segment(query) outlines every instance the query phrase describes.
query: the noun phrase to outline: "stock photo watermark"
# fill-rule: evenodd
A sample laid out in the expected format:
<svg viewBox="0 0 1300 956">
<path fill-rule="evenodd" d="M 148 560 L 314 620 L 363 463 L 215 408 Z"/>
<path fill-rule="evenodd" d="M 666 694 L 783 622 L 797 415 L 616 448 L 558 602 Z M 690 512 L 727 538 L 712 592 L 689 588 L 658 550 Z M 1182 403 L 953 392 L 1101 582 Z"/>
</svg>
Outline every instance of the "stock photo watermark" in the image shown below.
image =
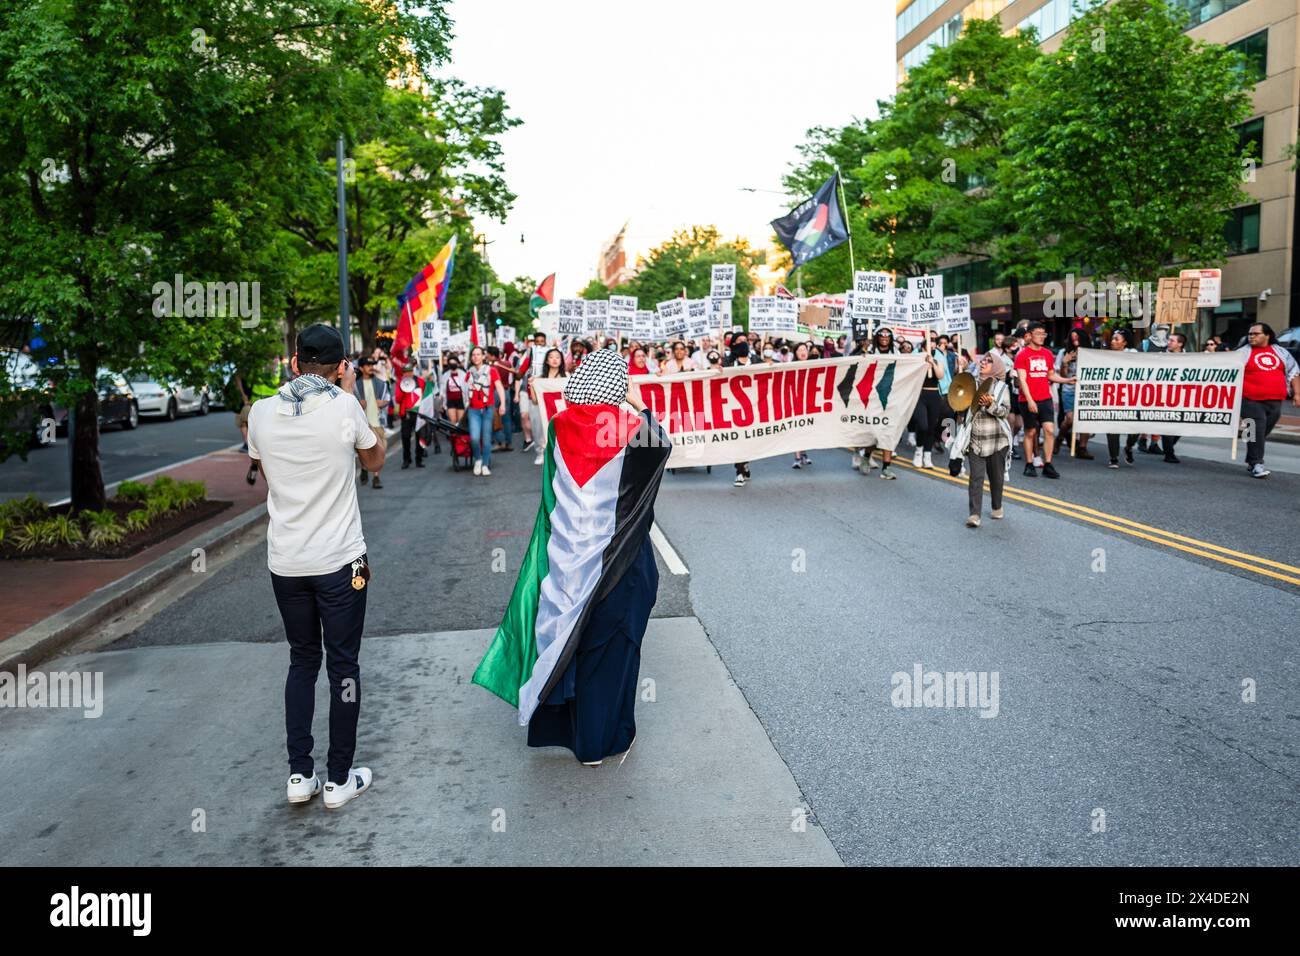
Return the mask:
<svg viewBox="0 0 1300 956">
<path fill-rule="evenodd" d="M 229 315 L 239 318 L 241 327 L 247 329 L 256 327 L 261 321 L 260 296 L 260 282 L 228 282 L 187 280 L 178 272 L 171 283 L 160 281 L 153 285 L 152 314 L 159 318 L 172 315 L 188 318 L 215 318 Z"/>
<path fill-rule="evenodd" d="M 0 670 L 0 709 L 81 709 L 86 719 L 99 718 L 104 711 L 103 672 L 58 671 L 29 673 L 25 664 L 18 664 L 15 673 Z"/>
</svg>

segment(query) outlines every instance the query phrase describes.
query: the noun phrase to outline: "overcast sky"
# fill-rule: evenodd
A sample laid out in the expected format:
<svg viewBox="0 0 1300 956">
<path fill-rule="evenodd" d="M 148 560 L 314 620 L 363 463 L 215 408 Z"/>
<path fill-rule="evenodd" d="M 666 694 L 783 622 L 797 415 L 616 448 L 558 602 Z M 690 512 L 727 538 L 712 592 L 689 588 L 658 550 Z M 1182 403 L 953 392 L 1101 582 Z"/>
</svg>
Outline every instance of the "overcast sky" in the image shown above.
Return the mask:
<svg viewBox="0 0 1300 956">
<path fill-rule="evenodd" d="M 655 245 L 678 227 L 707 223 L 766 245 L 770 232 L 767 223 L 787 209 L 782 196 L 739 191 L 741 186 L 776 191 L 809 126 L 845 124 L 855 117 L 876 116 L 876 101 L 894 94 L 894 0 L 775 2 L 771 0 L 659 0 L 653 3 L 618 0 L 452 0 L 455 29 L 451 73 L 472 84 L 502 88 L 512 113 L 525 122 L 503 139 L 507 182 L 518 197 L 505 224 L 479 219 L 493 266 L 506 279 L 525 273 L 539 280 L 555 270 L 558 295 L 576 294 L 592 277 L 601 247 L 628 220 L 632 246 Z"/>
</svg>

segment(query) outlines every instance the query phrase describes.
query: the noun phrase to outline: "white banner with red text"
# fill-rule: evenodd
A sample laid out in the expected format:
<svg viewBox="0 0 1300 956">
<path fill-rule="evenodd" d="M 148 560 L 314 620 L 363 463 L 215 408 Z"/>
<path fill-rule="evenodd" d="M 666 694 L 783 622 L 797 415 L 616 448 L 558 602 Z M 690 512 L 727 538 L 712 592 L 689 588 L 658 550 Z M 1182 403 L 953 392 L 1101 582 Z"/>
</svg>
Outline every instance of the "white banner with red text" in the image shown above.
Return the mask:
<svg viewBox="0 0 1300 956">
<path fill-rule="evenodd" d="M 897 445 L 918 400 L 925 373 L 924 360 L 918 356 L 874 355 L 789 363 L 759 364 L 698 372 L 632 377 L 640 397 L 674 441 L 668 467 L 686 467 L 732 463 L 822 448 L 875 446 L 891 449 Z M 563 407 L 564 378 L 533 379 L 545 423 Z"/>
<path fill-rule="evenodd" d="M 1144 433 L 1229 438 L 1237 436 L 1241 406 L 1245 351 L 1232 351 L 1209 353 L 1130 352 L 1082 349 L 1078 356 L 1074 416 L 1076 430 L 1085 433 Z"/>
</svg>

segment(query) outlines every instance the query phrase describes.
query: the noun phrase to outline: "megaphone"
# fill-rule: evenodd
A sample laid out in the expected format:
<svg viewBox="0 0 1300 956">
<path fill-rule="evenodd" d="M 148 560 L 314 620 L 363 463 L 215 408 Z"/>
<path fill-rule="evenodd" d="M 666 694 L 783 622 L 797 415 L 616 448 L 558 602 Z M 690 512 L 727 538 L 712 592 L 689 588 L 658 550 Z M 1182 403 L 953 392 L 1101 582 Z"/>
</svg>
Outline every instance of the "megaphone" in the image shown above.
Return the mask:
<svg viewBox="0 0 1300 956">
<path fill-rule="evenodd" d="M 969 372 L 962 372 L 954 376 L 950 384 L 947 396 L 948 405 L 956 412 L 966 411 L 973 403 L 977 388 L 975 379 Z"/>
</svg>

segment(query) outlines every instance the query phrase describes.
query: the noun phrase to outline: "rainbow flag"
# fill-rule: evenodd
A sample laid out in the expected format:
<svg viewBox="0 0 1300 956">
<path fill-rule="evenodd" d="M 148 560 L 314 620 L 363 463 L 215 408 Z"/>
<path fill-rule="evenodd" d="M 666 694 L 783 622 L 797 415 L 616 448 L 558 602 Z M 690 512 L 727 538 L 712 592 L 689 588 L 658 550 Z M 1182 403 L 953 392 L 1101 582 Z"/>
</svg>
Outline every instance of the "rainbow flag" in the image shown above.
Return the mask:
<svg viewBox="0 0 1300 956">
<path fill-rule="evenodd" d="M 394 353 L 419 349 L 419 322 L 442 317 L 448 289 L 453 271 L 457 236 L 453 235 L 436 257 L 423 269 L 417 272 L 397 299 L 399 310 L 399 317 L 393 345 Z"/>
</svg>

